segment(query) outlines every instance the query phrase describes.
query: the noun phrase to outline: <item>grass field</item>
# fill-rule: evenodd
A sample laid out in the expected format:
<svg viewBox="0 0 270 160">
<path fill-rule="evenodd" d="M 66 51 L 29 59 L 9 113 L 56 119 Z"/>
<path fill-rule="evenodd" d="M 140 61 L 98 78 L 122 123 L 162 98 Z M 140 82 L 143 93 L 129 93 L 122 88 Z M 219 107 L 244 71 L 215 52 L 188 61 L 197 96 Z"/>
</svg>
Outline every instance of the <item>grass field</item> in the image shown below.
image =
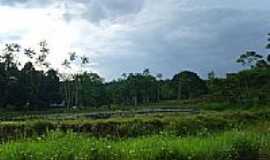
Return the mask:
<svg viewBox="0 0 270 160">
<path fill-rule="evenodd" d="M 221 110 L 217 103 L 206 106 L 202 105 L 201 113 L 161 113 L 131 114 L 127 116 L 115 116 L 104 119 L 93 119 L 81 116 L 76 116 L 76 114 L 85 114 L 81 112 L 65 113 L 58 115 L 58 113 L 47 113 L 45 115 L 14 113 L 15 120 L 6 120 L 0 122 L 0 137 L 2 141 L 0 149 L 0 160 L 89 160 L 122 160 L 170 160 L 174 159 L 185 160 L 243 160 L 270 159 L 270 110 L 265 106 L 255 110 L 251 107 L 246 109 L 238 108 L 233 109 Z M 170 108 L 181 108 L 171 104 Z M 77 118 L 66 118 L 73 114 Z M 158 105 L 150 107 L 158 109 Z"/>
<path fill-rule="evenodd" d="M 0 153 L 0 159 L 7 160 L 23 160 L 27 159 L 38 160 L 71 160 L 75 159 L 86 160 L 90 159 L 101 160 L 161 160 L 170 160 L 174 159 L 185 160 L 236 160 L 240 159 L 247 160 L 254 160 L 261 157 L 268 157 L 270 141 L 270 135 L 265 133 L 260 133 L 252 131 L 235 131 L 224 132 L 224 133 L 205 136 L 193 136 L 181 137 L 169 135 L 159 135 L 125 139 L 117 139 L 97 138 L 80 135 L 73 133 L 64 134 L 60 132 L 53 132 L 44 137 L 38 137 L 15 142 L 12 141 L 2 145 Z"/>
</svg>

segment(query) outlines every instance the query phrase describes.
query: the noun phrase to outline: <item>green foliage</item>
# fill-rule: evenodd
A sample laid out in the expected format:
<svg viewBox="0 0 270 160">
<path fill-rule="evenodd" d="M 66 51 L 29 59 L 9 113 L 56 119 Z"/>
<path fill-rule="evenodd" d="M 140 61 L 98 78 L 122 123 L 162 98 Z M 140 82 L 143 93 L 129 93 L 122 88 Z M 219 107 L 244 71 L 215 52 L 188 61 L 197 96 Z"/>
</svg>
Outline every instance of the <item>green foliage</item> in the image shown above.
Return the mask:
<svg viewBox="0 0 270 160">
<path fill-rule="evenodd" d="M 183 102 L 193 99 L 195 100 L 200 99 L 206 102 L 214 102 L 234 104 L 238 104 L 248 107 L 259 105 L 267 105 L 270 101 L 270 65 L 269 54 L 266 58 L 255 51 L 248 51 L 240 56 L 237 60 L 238 63 L 250 66 L 250 68 L 236 73 L 228 73 L 226 78 L 218 78 L 213 71 L 208 75 L 208 80 L 204 80 L 196 73 L 189 71 L 184 71 L 173 76 L 173 79 L 162 79 L 162 74 L 153 75 L 148 68 L 141 73 L 135 73 L 123 74 L 122 78 L 105 83 L 103 79 L 98 74 L 85 71 L 86 66 L 89 62 L 89 58 L 85 56 L 80 56 L 73 52 L 69 53 L 69 58 L 64 60 L 63 67 L 67 73 L 59 74 L 53 69 L 49 69 L 49 63 L 46 58 L 50 52 L 47 42 L 44 41 L 39 44 L 40 49 L 38 52 L 30 48 L 23 49 L 17 44 L 7 44 L 0 56 L 0 107 L 3 108 L 10 106 L 15 109 L 27 110 L 40 109 L 51 106 L 56 107 L 66 106 L 67 110 L 74 108 L 95 108 L 107 106 L 110 110 L 116 105 L 121 107 L 126 106 L 132 107 L 136 106 L 152 104 L 158 104 L 165 100 L 167 101 L 182 100 Z M 24 64 L 22 70 L 19 66 L 18 55 L 22 53 L 29 60 Z M 73 65 L 80 65 L 80 70 L 75 73 L 71 73 Z M 185 105 L 184 102 L 178 105 Z"/>
<path fill-rule="evenodd" d="M 253 160 L 259 157 L 260 145 L 256 140 L 254 142 L 254 139 L 243 138 L 241 139 L 237 139 L 233 144 L 229 152 L 230 152 L 229 158 L 232 158 L 238 160 Z"/>
<path fill-rule="evenodd" d="M 1 101 L 1 107 L 11 106 L 17 106 L 17 109 L 24 109 L 26 108 L 21 108 L 27 104 L 31 104 L 32 107 L 37 105 L 42 106 L 48 106 L 49 103 L 57 102 L 60 97 L 59 94 L 59 79 L 56 72 L 52 69 L 47 72 L 41 71 L 45 68 L 43 67 L 48 68 L 49 64 L 46 60 L 47 56 L 49 52 L 46 41 L 40 42 L 40 52 L 36 52 L 30 48 L 21 51 L 21 47 L 17 44 L 6 44 L 5 48 L 0 55 L 0 76 L 1 80 L 0 85 L 1 89 L 0 93 Z M 17 68 L 21 62 L 17 59 L 21 56 L 25 55 L 28 61 L 21 70 Z M 42 70 L 36 70 L 33 63 L 37 65 Z M 29 106 L 27 109 L 30 109 Z"/>
<path fill-rule="evenodd" d="M 236 74 L 228 74 L 226 79 L 217 79 L 209 80 L 208 84 L 209 90 L 209 95 L 210 101 L 217 101 L 221 102 L 222 101 L 233 104 L 239 104 L 245 106 L 254 106 L 262 104 L 267 104 L 270 98 L 268 94 L 270 90 L 269 86 L 270 70 L 269 68 L 256 68 L 249 70 L 243 70 Z"/>
<path fill-rule="evenodd" d="M 106 104 L 105 88 L 103 85 L 103 80 L 98 74 L 94 73 L 88 73 L 84 72 L 83 74 L 80 74 L 75 77 L 75 79 L 76 79 L 80 82 L 79 89 L 80 96 L 78 97 L 80 102 L 79 106 L 89 106 L 98 107 L 103 105 Z"/>
<path fill-rule="evenodd" d="M 185 71 L 175 75 L 172 80 L 174 87 L 175 91 L 175 95 L 177 95 L 177 98 L 180 99 L 186 99 L 195 98 L 206 94 L 207 92 L 207 87 L 205 82 L 195 73 L 189 71 Z"/>
<path fill-rule="evenodd" d="M 156 79 L 153 75 L 151 75 L 149 70 L 147 69 L 141 73 L 136 73 L 134 74 L 132 73 L 122 79 L 106 84 L 107 88 L 107 90 L 110 100 L 110 102 L 114 103 L 123 104 L 127 105 L 128 104 L 132 105 L 145 104 L 152 102 L 157 102 L 158 98 L 157 91 L 158 93 L 158 83 Z"/>
<path fill-rule="evenodd" d="M 214 113 L 194 115 L 177 114 L 169 116 L 163 115 L 143 116 L 135 118 L 116 118 L 105 120 L 88 120 L 84 119 L 78 120 L 65 120 L 61 121 L 57 120 L 48 120 L 48 118 L 44 119 L 24 121 L 1 123 L 0 126 L 0 137 L 4 138 L 9 137 L 26 137 L 38 134 L 38 135 L 45 134 L 49 130 L 54 130 L 71 131 L 90 134 L 99 137 L 134 137 L 158 134 L 166 132 L 181 136 L 206 134 L 210 132 L 218 132 L 231 129 L 244 127 L 251 124 L 261 123 L 270 120 L 269 111 L 251 112 L 236 112 Z"/>
<path fill-rule="evenodd" d="M 261 149 L 267 149 L 269 153 L 269 147 L 268 149 L 270 139 L 269 135 L 266 135 L 254 132 L 246 132 L 233 131 L 220 134 L 203 137 L 196 137 L 192 136 L 188 137 L 180 137 L 165 135 L 161 135 L 131 139 L 112 140 L 104 138 L 96 138 L 79 135 L 69 132 L 67 135 L 60 132 L 53 132 L 45 137 L 39 137 L 27 140 L 16 142 L 11 142 L 1 145 L 0 160 L 21 160 L 25 159 L 40 160 L 50 160 L 54 159 L 61 160 L 79 159 L 84 160 L 94 159 L 111 160 L 115 159 L 122 160 L 169 160 L 173 159 L 186 160 L 222 160 L 226 159 L 231 160 L 253 160 L 259 158 L 259 154 L 261 154 Z"/>
<path fill-rule="evenodd" d="M 240 63 L 244 66 L 246 66 L 246 65 L 252 68 L 253 68 L 257 65 L 255 64 L 260 61 L 261 59 L 262 61 L 263 56 L 258 54 L 254 51 L 248 51 L 244 54 L 240 55 L 240 56 L 237 60 L 237 61 L 235 62 Z"/>
</svg>

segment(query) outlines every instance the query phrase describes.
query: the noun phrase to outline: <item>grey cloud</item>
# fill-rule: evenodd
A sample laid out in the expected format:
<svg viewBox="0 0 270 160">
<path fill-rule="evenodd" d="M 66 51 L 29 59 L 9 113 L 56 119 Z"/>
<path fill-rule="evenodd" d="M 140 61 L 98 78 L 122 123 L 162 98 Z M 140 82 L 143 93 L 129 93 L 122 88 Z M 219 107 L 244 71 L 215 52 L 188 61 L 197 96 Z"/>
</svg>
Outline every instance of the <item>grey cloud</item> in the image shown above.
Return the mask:
<svg viewBox="0 0 270 160">
<path fill-rule="evenodd" d="M 68 0 L 66 3 L 67 11 L 64 15 L 67 21 L 83 18 L 92 24 L 98 24 L 103 20 L 107 20 L 110 24 L 119 23 L 121 26 L 121 22 L 112 21 L 120 17 L 126 18 L 125 25 L 129 29 L 120 31 L 105 44 L 101 51 L 110 52 L 110 54 L 101 54 L 93 59 L 98 65 L 93 67 L 97 70 L 108 80 L 118 77 L 124 72 L 138 72 L 147 67 L 156 73 L 161 72 L 166 77 L 171 77 L 173 74 L 186 69 L 192 70 L 205 77 L 209 71 L 215 70 L 219 75 L 223 75 L 228 72 L 232 72 L 240 69 L 240 66 L 234 62 L 238 55 L 248 49 L 254 49 L 261 53 L 265 53 L 264 47 L 266 42 L 266 35 L 270 30 L 270 12 L 269 10 L 270 0 L 261 0 L 259 4 L 257 0 L 228 0 L 224 1 L 210 0 L 161 0 L 157 2 L 157 0 Z M 55 3 L 55 1 L 21 0 L 14 1 L 2 0 L 0 4 L 12 5 L 25 3 L 40 6 L 48 4 Z M 71 11 L 78 5 L 84 6 L 82 14 L 78 15 L 75 11 Z M 90 46 L 92 42 L 88 42 L 86 37 L 92 35 L 86 35 L 82 41 Z"/>
<path fill-rule="evenodd" d="M 1 40 L 8 40 L 12 42 L 15 42 L 21 39 L 21 36 L 16 34 L 10 34 L 4 33 L 6 34 L 0 34 L 0 43 L 2 43 Z"/>
<path fill-rule="evenodd" d="M 149 67 L 155 72 L 162 72 L 168 77 L 177 72 L 188 69 L 198 72 L 204 77 L 212 70 L 216 71 L 219 75 L 223 75 L 228 72 L 234 72 L 240 69 L 239 65 L 234 62 L 236 58 L 247 49 L 252 49 L 257 50 L 262 53 L 266 51 L 263 48 L 266 41 L 265 36 L 268 32 L 270 27 L 269 21 L 270 17 L 269 11 L 249 10 L 245 11 L 240 9 L 220 8 L 212 8 L 208 9 L 183 11 L 180 9 L 164 21 L 160 18 L 161 20 L 146 26 L 136 26 L 140 29 L 122 34 L 123 41 L 129 41 L 134 44 L 132 48 L 129 48 L 129 57 L 116 57 L 106 59 L 104 65 L 108 65 L 109 71 L 104 71 L 106 77 L 110 77 L 109 72 L 121 71 L 140 71 L 145 67 Z"/>
<path fill-rule="evenodd" d="M 144 2 L 144 0 L 136 0 L 132 1 L 122 0 L 92 0 L 87 3 L 86 4 L 87 8 L 87 12 L 84 14 L 84 18 L 85 18 L 92 22 L 98 22 L 105 19 L 110 19 L 115 18 L 120 16 L 124 16 L 137 13 L 142 9 Z"/>
<path fill-rule="evenodd" d="M 12 5 L 10 6 L 14 5 L 18 3 L 24 3 L 28 1 L 29 0 L 1 0 L 0 3 L 2 5 Z"/>
<path fill-rule="evenodd" d="M 136 14 L 143 8 L 144 4 L 144 0 L 136 0 L 132 1 L 126 0 L 73 0 L 59 1 L 47 0 L 43 1 L 37 0 L 21 0 L 20 4 L 29 4 L 26 6 L 30 6 L 31 3 L 33 7 L 34 6 L 45 6 L 51 4 L 57 4 L 60 6 L 64 7 L 65 11 L 64 15 L 63 15 L 66 20 L 69 21 L 74 19 L 75 20 L 79 18 L 83 18 L 89 21 L 89 22 L 99 24 L 100 21 L 105 20 L 112 20 L 119 17 L 124 16 L 126 16 Z M 79 8 L 75 8 L 79 6 L 79 5 L 84 7 Z M 78 17 L 78 12 L 82 12 Z"/>
<path fill-rule="evenodd" d="M 27 8 L 38 7 L 44 7 L 52 3 L 52 2 L 56 2 L 53 0 L 1 0 L 0 3 L 1 5 L 10 6 L 19 6 Z"/>
</svg>

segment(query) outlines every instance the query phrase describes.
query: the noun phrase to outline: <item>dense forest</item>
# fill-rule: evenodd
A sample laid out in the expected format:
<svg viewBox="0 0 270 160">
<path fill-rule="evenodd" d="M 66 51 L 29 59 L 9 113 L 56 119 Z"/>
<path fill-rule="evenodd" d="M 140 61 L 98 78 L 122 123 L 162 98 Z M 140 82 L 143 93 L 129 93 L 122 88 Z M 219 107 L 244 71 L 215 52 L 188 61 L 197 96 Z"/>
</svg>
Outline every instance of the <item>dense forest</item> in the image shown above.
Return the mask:
<svg viewBox="0 0 270 160">
<path fill-rule="evenodd" d="M 84 56 L 79 56 L 74 52 L 70 53 L 69 59 L 64 60 L 62 65 L 67 72 L 58 74 L 57 70 L 53 69 L 47 59 L 47 57 L 50 51 L 45 40 L 39 44 L 39 51 L 29 48 L 24 48 L 18 44 L 13 43 L 5 45 L 4 49 L 0 54 L 0 106 L 5 109 L 42 109 L 50 107 L 65 107 L 68 109 L 72 107 L 99 107 L 105 105 L 109 107 L 114 104 L 119 105 L 127 105 L 134 106 L 143 104 L 156 103 L 162 100 L 185 100 L 192 99 L 216 102 L 238 103 L 244 105 L 250 105 L 270 102 L 270 54 L 266 57 L 253 51 L 248 51 L 240 56 L 235 62 L 246 67 L 245 69 L 237 73 L 228 73 L 225 78 L 216 77 L 214 71 L 210 72 L 207 79 L 203 79 L 197 74 L 191 71 L 183 71 L 174 75 L 171 79 L 163 79 L 162 74 L 152 75 L 149 69 L 145 69 L 142 73 L 125 73 L 118 79 L 110 82 L 106 82 L 98 74 L 84 71 L 84 69 L 89 62 L 89 58 Z M 72 72 L 72 64 L 79 64 L 81 70 L 76 73 Z M 20 62 L 21 56 L 28 60 L 24 63 Z M 270 43 L 265 47 L 270 48 Z"/>
</svg>

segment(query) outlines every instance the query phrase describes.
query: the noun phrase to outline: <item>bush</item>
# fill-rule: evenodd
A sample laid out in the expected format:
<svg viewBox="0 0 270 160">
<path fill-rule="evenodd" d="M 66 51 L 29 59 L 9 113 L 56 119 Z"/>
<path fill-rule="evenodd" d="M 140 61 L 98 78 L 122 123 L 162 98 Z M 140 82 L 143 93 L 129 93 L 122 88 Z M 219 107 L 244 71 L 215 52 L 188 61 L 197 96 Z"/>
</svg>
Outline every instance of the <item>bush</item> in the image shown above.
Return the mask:
<svg viewBox="0 0 270 160">
<path fill-rule="evenodd" d="M 231 131 L 220 134 L 216 134 L 203 137 L 192 136 L 184 137 L 180 137 L 165 135 L 159 135 L 127 139 L 122 139 L 114 140 L 106 138 L 97 138 L 80 135 L 72 132 L 65 133 L 59 132 L 50 132 L 46 137 L 37 137 L 16 142 L 11 142 L 1 145 L 0 160 L 23 160 L 27 159 L 36 160 L 68 160 L 72 159 L 89 160 L 138 160 L 209 160 L 254 160 L 259 158 L 259 151 L 264 147 L 260 144 L 270 144 L 270 136 L 254 132 L 245 132 Z"/>
<path fill-rule="evenodd" d="M 136 137 L 157 134 L 165 132 L 183 136 L 192 135 L 207 135 L 212 132 L 217 132 L 232 129 L 243 128 L 249 125 L 256 124 L 260 122 L 268 121 L 270 118 L 269 113 L 263 112 L 239 112 L 231 113 L 227 112 L 223 113 L 202 114 L 190 116 L 183 116 L 177 115 L 170 117 L 167 116 L 159 118 L 153 117 L 128 118 L 122 119 L 98 120 L 73 120 L 55 121 L 39 120 L 19 122 L 6 122 L 0 123 L 0 138 L 2 139 L 14 137 L 21 137 L 45 134 L 49 130 L 61 130 L 65 132 L 69 131 L 87 133 L 99 137 Z"/>
<path fill-rule="evenodd" d="M 259 157 L 259 153 L 260 147 L 257 143 L 247 139 L 243 138 L 239 139 L 237 139 L 233 144 L 231 148 L 230 153 L 228 157 L 228 159 L 235 160 L 254 160 Z"/>
</svg>

